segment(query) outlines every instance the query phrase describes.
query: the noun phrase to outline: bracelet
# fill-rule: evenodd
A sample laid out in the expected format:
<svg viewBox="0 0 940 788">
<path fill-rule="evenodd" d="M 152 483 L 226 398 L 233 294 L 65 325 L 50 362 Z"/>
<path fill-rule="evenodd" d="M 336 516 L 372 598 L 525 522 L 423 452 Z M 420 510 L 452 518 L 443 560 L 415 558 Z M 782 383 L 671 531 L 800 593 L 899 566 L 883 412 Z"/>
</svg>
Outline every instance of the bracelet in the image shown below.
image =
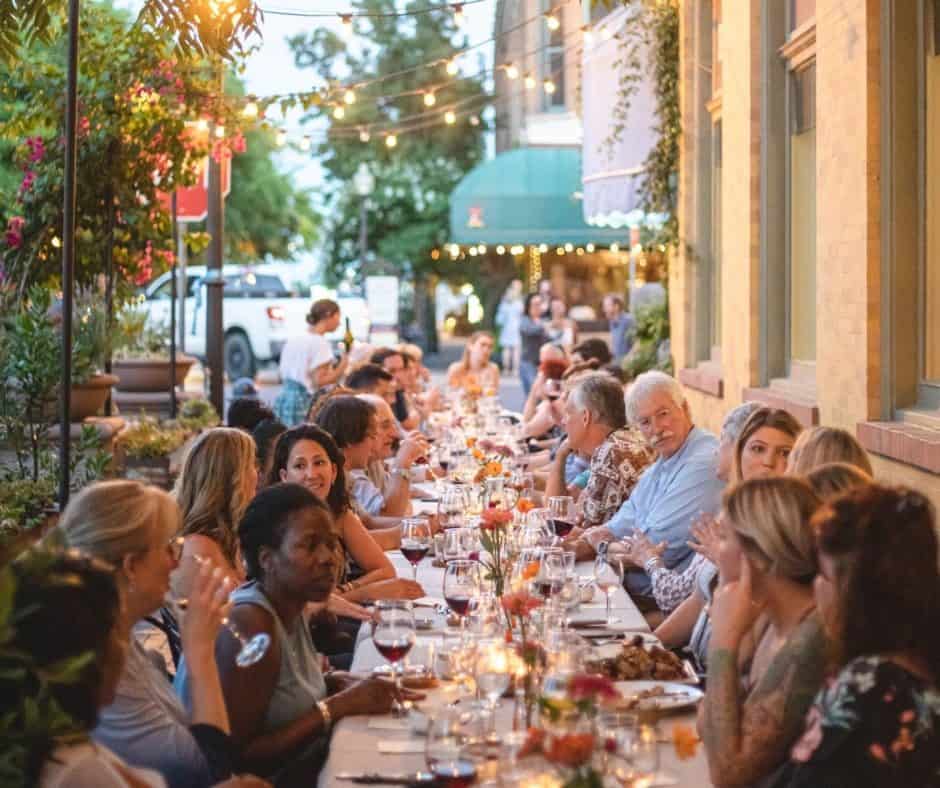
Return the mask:
<svg viewBox="0 0 940 788">
<path fill-rule="evenodd" d="M 406 481 L 410 481 L 410 473 L 407 469 L 399 467 L 393 467 L 390 474 L 397 475 L 402 479 Z"/>
<path fill-rule="evenodd" d="M 646 561 L 644 565 L 644 570 L 647 574 L 651 574 L 655 569 L 662 566 L 662 562 L 660 558 L 655 556 Z"/>
<path fill-rule="evenodd" d="M 316 705 L 322 719 L 324 732 L 328 732 L 332 726 L 332 715 L 325 700 L 321 700 L 316 702 Z"/>
</svg>

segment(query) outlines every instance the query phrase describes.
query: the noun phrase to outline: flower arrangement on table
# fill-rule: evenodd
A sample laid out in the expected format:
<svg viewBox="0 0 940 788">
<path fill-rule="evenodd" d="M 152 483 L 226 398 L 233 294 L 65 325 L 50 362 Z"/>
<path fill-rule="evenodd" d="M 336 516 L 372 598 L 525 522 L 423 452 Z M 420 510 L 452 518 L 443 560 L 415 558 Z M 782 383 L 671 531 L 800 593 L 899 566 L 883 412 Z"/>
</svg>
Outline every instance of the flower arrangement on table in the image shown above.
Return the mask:
<svg viewBox="0 0 940 788">
<path fill-rule="evenodd" d="M 492 582 L 495 595 L 499 597 L 503 597 L 507 570 L 509 531 L 509 527 L 512 521 L 512 512 L 491 505 L 482 512 L 480 524 L 480 540 L 485 551 L 485 555 L 480 557 L 480 562 L 486 571 L 486 578 Z"/>
<path fill-rule="evenodd" d="M 520 669 L 516 674 L 516 702 L 524 704 L 526 727 L 530 726 L 532 713 L 536 701 L 537 677 L 546 662 L 545 652 L 541 645 L 530 637 L 531 614 L 537 609 L 543 606 L 543 600 L 523 590 L 503 594 L 501 604 L 507 620 L 507 626 L 505 637 L 507 643 L 515 643 L 517 654 L 520 660 Z"/>
<path fill-rule="evenodd" d="M 498 454 L 489 455 L 479 448 L 471 448 L 471 456 L 480 464 L 474 478 L 474 483 L 480 483 L 487 478 L 503 476 L 504 471 L 501 458 Z"/>
</svg>

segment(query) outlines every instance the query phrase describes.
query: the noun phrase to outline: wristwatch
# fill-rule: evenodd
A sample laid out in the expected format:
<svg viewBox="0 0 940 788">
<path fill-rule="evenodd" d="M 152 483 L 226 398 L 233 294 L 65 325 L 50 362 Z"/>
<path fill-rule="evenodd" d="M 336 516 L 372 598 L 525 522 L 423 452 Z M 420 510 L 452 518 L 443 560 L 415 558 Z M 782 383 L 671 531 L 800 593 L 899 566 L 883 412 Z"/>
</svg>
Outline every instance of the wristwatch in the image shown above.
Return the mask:
<svg viewBox="0 0 940 788">
<path fill-rule="evenodd" d="M 321 715 L 323 723 L 324 732 L 328 732 L 332 725 L 332 716 L 328 706 L 325 700 L 321 700 L 316 703 L 317 708 Z"/>
<path fill-rule="evenodd" d="M 410 481 L 410 470 L 396 466 L 391 469 L 390 474 L 397 475 L 404 480 Z"/>
</svg>

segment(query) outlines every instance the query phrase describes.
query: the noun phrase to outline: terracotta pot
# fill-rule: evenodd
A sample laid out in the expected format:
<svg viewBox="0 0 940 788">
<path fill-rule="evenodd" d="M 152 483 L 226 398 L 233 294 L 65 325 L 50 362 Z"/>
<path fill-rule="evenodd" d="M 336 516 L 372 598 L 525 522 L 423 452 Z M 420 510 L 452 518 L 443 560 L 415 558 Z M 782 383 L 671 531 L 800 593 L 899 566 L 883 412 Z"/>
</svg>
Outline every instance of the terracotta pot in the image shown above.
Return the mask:
<svg viewBox="0 0 940 788">
<path fill-rule="evenodd" d="M 119 391 L 128 392 L 145 392 L 166 391 L 169 385 L 170 365 L 169 359 L 133 359 L 113 360 L 112 369 L 120 378 Z M 174 380 L 176 385 L 182 385 L 190 368 L 197 361 L 194 357 L 183 354 L 177 354 Z"/>
<path fill-rule="evenodd" d="M 98 413 L 106 401 L 111 387 L 119 383 L 119 377 L 112 374 L 100 374 L 92 377 L 83 384 L 75 384 L 71 385 L 70 404 L 70 417 L 72 422 L 79 422 Z"/>
</svg>

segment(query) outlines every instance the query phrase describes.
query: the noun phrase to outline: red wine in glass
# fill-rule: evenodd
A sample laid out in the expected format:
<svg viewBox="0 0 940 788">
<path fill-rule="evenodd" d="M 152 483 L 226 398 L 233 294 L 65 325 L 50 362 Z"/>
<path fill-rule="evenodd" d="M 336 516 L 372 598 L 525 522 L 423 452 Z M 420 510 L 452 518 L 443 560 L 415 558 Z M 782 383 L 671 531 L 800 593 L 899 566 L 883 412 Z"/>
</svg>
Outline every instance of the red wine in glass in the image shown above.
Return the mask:
<svg viewBox="0 0 940 788">
<path fill-rule="evenodd" d="M 388 640 L 380 639 L 374 641 L 375 647 L 384 658 L 390 662 L 394 663 L 399 661 L 405 657 L 410 651 L 414 643 L 414 639 L 390 639 Z"/>
<path fill-rule="evenodd" d="M 535 585 L 537 592 L 546 599 L 560 592 L 562 585 L 560 582 L 551 580 L 536 580 Z"/>
<path fill-rule="evenodd" d="M 463 617 L 467 615 L 471 599 L 469 596 L 445 596 L 445 600 L 450 608 L 459 616 Z"/>
<path fill-rule="evenodd" d="M 402 555 L 413 565 L 417 565 L 427 554 L 430 548 L 427 543 L 417 542 L 411 542 L 403 541 L 400 548 Z"/>
<path fill-rule="evenodd" d="M 449 460 L 439 460 L 438 463 L 440 467 L 443 471 L 446 476 L 450 463 Z"/>
<path fill-rule="evenodd" d="M 461 760 L 444 760 L 437 761 L 430 765 L 430 769 L 435 778 L 435 785 L 444 788 L 465 788 L 475 784 L 477 775 L 475 765 L 469 761 Z"/>
<path fill-rule="evenodd" d="M 561 519 L 554 518 L 549 521 L 555 533 L 558 537 L 564 538 L 573 530 L 574 526 L 573 522 Z"/>
</svg>

